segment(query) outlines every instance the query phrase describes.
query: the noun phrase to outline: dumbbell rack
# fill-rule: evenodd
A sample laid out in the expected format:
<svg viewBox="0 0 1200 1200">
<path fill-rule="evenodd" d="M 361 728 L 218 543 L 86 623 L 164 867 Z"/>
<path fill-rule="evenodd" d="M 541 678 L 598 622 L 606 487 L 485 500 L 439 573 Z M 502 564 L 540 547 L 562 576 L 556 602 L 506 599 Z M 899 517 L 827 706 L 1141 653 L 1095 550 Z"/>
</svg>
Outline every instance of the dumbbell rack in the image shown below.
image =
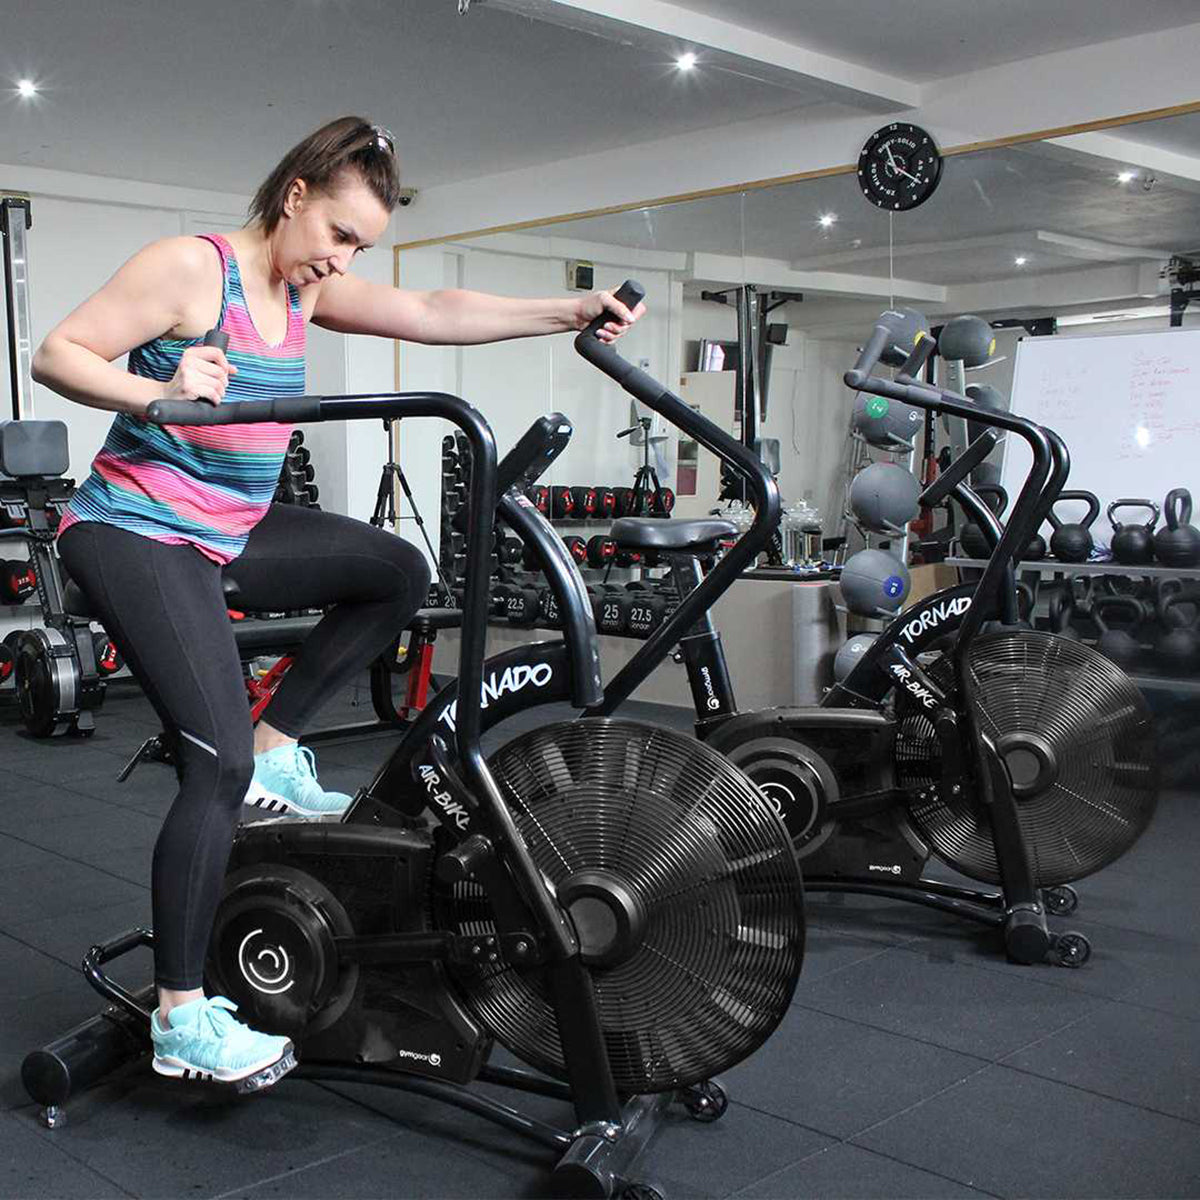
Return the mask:
<svg viewBox="0 0 1200 1200">
<path fill-rule="evenodd" d="M 529 499 L 557 528 L 580 531 L 571 552 L 584 573 L 597 587 L 606 584 L 613 569 L 629 574 L 628 583 L 641 582 L 633 576 L 656 564 L 645 561 L 641 554 L 621 554 L 612 548 L 610 561 L 602 567 L 586 555 L 584 537 L 604 537 L 600 530 L 619 513 L 619 500 L 627 504 L 635 489 L 601 489 L 539 485 L 530 489 Z M 491 621 L 515 627 L 553 629 L 559 626 L 553 595 L 544 584 L 540 588 L 532 574 L 528 581 L 514 581 L 512 569 L 524 564 L 531 573 L 537 565 L 524 560 L 521 541 L 496 531 L 491 564 L 494 586 Z M 467 445 L 460 437 L 449 435 L 443 438 L 441 514 L 439 564 L 453 591 L 462 590 L 465 533 L 459 516 L 470 481 L 470 463 Z M 640 592 L 618 588 L 607 610 L 597 601 L 597 625 L 600 632 L 617 636 L 648 637 L 677 603 L 673 593 L 654 592 L 638 600 Z M 586 503 L 593 492 L 612 492 L 611 512 L 599 517 L 576 517 L 572 512 L 577 502 Z M 633 617 L 635 632 L 627 632 L 626 623 Z M 606 621 L 606 611 L 620 614 Z M 563 536 L 570 543 L 572 536 L 569 532 Z"/>
</svg>

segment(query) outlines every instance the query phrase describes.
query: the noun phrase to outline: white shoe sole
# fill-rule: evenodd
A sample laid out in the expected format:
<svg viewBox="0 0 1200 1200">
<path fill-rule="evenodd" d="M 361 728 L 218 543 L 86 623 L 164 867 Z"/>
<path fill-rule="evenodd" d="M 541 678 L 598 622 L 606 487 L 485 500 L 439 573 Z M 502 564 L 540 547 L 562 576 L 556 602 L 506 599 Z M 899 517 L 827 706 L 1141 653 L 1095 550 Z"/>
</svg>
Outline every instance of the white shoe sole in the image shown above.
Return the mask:
<svg viewBox="0 0 1200 1200">
<path fill-rule="evenodd" d="M 349 804 L 340 809 L 311 810 L 296 805 L 284 797 L 268 790 L 259 783 L 252 781 L 243 801 L 244 806 L 259 808 L 277 816 L 294 815 L 311 819 L 339 820 L 349 808 Z"/>
<path fill-rule="evenodd" d="M 289 1042 L 281 1054 L 265 1058 L 260 1062 L 237 1070 L 225 1069 L 209 1070 L 195 1067 L 174 1056 L 161 1056 L 156 1053 L 152 1061 L 153 1070 L 160 1075 L 188 1080 L 233 1084 L 251 1084 L 250 1090 L 257 1090 L 272 1083 L 281 1078 L 297 1065 L 293 1045 Z"/>
</svg>

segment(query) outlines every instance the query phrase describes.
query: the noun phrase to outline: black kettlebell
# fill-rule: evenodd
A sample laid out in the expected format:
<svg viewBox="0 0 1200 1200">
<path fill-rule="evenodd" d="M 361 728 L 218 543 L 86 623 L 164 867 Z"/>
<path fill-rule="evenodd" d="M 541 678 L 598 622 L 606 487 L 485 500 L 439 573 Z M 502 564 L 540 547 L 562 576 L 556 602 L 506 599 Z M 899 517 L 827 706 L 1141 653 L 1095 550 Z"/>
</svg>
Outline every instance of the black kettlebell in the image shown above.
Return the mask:
<svg viewBox="0 0 1200 1200">
<path fill-rule="evenodd" d="M 1017 602 L 1018 618 L 1015 625 L 1005 625 L 1002 620 L 985 621 L 981 627 L 981 633 L 989 633 L 1006 631 L 1014 629 L 1032 630 L 1031 618 L 1036 602 L 1036 594 L 1034 588 L 1022 581 L 1015 584 L 1015 590 Z"/>
<path fill-rule="evenodd" d="M 1075 610 L 1075 600 L 1070 590 L 1064 586 L 1051 600 L 1049 612 L 1051 631 L 1057 636 L 1074 641 L 1081 640 L 1080 635 L 1071 623 Z"/>
<path fill-rule="evenodd" d="M 1145 617 L 1145 609 L 1141 602 L 1131 596 L 1105 596 L 1097 599 L 1092 606 L 1092 617 L 1101 633 L 1095 648 L 1123 669 L 1129 669 L 1141 663 L 1144 657 L 1144 649 L 1134 634 Z M 1112 624 L 1104 618 L 1106 613 L 1111 614 L 1118 611 L 1129 615 L 1129 623 L 1118 626 Z"/>
<path fill-rule="evenodd" d="M 1040 533 L 1035 533 L 1031 538 L 1022 557 L 1024 561 L 1039 561 L 1045 558 L 1047 553 L 1047 543 Z"/>
<path fill-rule="evenodd" d="M 1158 558 L 1164 565 L 1179 568 L 1187 568 L 1200 564 L 1200 531 L 1189 524 L 1192 513 L 1192 500 L 1190 492 L 1185 488 L 1177 488 L 1170 491 L 1165 498 L 1163 508 L 1165 526 L 1154 535 L 1154 549 Z"/>
<path fill-rule="evenodd" d="M 992 550 L 982 527 L 971 521 L 963 527 L 959 540 L 963 552 L 966 557 L 977 559 L 990 559 Z M 979 484 L 973 489 L 998 519 L 1007 508 L 1008 498 L 1006 490 L 999 484 Z"/>
<path fill-rule="evenodd" d="M 1195 595 L 1177 594 L 1166 596 L 1160 605 L 1159 615 L 1163 628 L 1155 642 L 1155 652 L 1160 666 L 1174 674 L 1190 674 L 1200 668 L 1200 612 Z M 1193 612 L 1190 618 L 1180 610 L 1185 605 L 1192 607 Z"/>
<path fill-rule="evenodd" d="M 1152 562 L 1154 557 L 1154 545 L 1153 532 L 1160 513 L 1159 507 L 1148 499 L 1118 499 L 1107 507 L 1107 517 L 1114 530 L 1111 545 L 1113 559 L 1120 563 L 1129 565 L 1146 564 Z M 1151 520 L 1143 524 L 1122 525 L 1115 520 L 1113 512 L 1122 507 L 1144 508 L 1152 512 Z"/>
<path fill-rule="evenodd" d="M 1093 540 L 1089 529 L 1100 514 L 1100 502 L 1094 494 L 1081 490 L 1061 491 L 1047 515 L 1053 529 L 1049 547 L 1052 554 L 1061 561 L 1072 562 L 1085 562 L 1093 549 Z M 1059 503 L 1067 500 L 1084 501 L 1088 508 L 1086 520 L 1075 523 L 1063 523 L 1055 516 L 1054 507 Z"/>
</svg>

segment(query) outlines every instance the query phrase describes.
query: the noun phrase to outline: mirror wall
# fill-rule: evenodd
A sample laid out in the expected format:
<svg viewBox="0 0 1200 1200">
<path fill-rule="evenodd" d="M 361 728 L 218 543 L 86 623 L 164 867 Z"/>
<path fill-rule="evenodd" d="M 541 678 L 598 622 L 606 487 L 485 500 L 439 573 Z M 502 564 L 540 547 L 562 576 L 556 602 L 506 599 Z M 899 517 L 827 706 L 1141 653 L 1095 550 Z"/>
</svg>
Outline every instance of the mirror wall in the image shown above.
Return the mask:
<svg viewBox="0 0 1200 1200">
<path fill-rule="evenodd" d="M 1029 335 L 1019 322 L 1053 316 L 1059 337 L 1168 329 L 1172 260 L 1200 258 L 1200 112 L 947 157 L 939 187 L 925 206 L 890 216 L 866 202 L 852 172 L 397 251 L 397 282 L 410 287 L 463 286 L 514 295 L 560 295 L 567 286 L 569 263 L 593 262 L 598 287 L 636 276 L 646 287 L 649 315 L 621 342 L 623 353 L 730 428 L 736 428 L 731 372 L 698 372 L 701 347 L 736 339 L 736 311 L 706 295 L 747 284 L 797 296 L 779 305 L 769 319 L 786 327 L 786 339 L 773 348 L 763 436 L 779 439 L 781 489 L 787 500 L 808 499 L 823 511 L 827 534 L 841 521 L 851 398 L 840 378 L 879 311 L 893 303 L 917 306 L 935 322 L 968 312 L 1014 325 L 998 331 L 994 360 L 967 378 L 1010 392 L 1017 339 Z M 574 421 L 576 436 L 548 483 L 629 485 L 645 451 L 615 436 L 630 425 L 629 398 L 574 355 L 569 338 L 543 338 L 467 349 L 404 346 L 399 357 L 399 387 L 444 387 L 472 399 L 492 420 L 502 453 L 537 414 L 558 408 Z M 715 473 L 671 430 L 656 430 L 651 452 L 663 482 L 681 491 L 678 512 L 694 515 L 715 505 Z M 416 443 L 402 447 L 414 479 L 437 471 Z M 1200 326 L 1199 302 L 1182 315 L 1183 328 Z"/>
</svg>

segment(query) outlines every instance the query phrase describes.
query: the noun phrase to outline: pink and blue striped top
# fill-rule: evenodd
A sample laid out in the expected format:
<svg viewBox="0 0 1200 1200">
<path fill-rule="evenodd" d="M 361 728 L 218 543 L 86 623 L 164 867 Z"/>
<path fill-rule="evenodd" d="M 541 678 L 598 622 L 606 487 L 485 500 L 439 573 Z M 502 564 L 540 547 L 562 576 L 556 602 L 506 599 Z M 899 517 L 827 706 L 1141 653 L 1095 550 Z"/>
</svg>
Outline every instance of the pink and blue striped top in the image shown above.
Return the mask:
<svg viewBox="0 0 1200 1200">
<path fill-rule="evenodd" d="M 291 426 L 276 424 L 197 426 L 159 426 L 119 412 L 86 480 L 79 486 L 64 513 L 59 535 L 77 521 L 95 521 L 113 525 L 163 543 L 190 545 L 215 562 L 225 564 L 236 558 L 272 501 L 291 434 Z M 203 235 L 221 254 L 224 278 L 220 327 L 230 336 L 226 356 L 238 372 L 231 376 L 223 403 L 274 396 L 303 395 L 305 383 L 305 321 L 298 289 L 288 283 L 288 328 L 281 344 L 265 344 L 250 316 L 236 257 L 230 243 L 219 235 Z M 167 384 L 175 374 L 184 351 L 203 340 L 159 337 L 129 352 L 128 372 Z"/>
</svg>

